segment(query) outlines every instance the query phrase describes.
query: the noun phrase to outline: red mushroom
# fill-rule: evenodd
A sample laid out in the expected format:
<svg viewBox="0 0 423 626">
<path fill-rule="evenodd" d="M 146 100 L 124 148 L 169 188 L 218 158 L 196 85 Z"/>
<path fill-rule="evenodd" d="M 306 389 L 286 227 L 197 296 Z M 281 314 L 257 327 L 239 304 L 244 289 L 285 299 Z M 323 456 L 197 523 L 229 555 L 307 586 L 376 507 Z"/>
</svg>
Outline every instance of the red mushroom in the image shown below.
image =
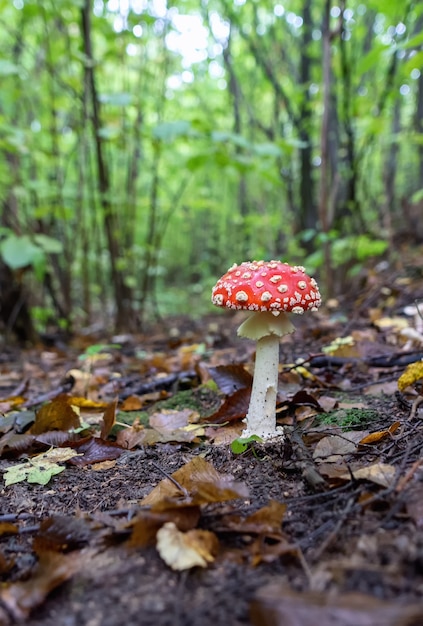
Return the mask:
<svg viewBox="0 0 423 626">
<path fill-rule="evenodd" d="M 217 282 L 212 291 L 212 302 L 217 306 L 233 309 L 250 311 L 251 315 L 238 328 L 237 335 L 257 341 L 255 366 L 251 398 L 244 431 L 242 437 L 257 435 L 264 439 L 283 434 L 283 430 L 276 427 L 276 400 L 278 384 L 279 338 L 295 330 L 286 313 L 302 314 L 306 311 L 316 311 L 322 302 L 318 286 L 315 280 L 307 275 L 303 267 L 290 265 L 279 261 L 253 261 L 233 265 Z"/>
</svg>

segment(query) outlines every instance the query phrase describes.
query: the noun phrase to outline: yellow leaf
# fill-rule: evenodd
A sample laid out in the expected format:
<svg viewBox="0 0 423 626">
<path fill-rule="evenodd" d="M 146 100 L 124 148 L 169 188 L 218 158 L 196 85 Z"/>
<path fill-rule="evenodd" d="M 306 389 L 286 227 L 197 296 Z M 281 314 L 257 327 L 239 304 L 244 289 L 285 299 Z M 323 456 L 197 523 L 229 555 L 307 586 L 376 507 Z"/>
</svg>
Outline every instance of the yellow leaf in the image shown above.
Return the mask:
<svg viewBox="0 0 423 626">
<path fill-rule="evenodd" d="M 412 385 L 418 381 L 423 379 L 423 360 L 409 364 L 403 374 L 399 377 L 398 382 L 398 390 L 403 391 L 408 387 Z"/>
<path fill-rule="evenodd" d="M 96 401 L 83 397 L 75 396 L 69 397 L 68 403 L 71 405 L 76 406 L 80 408 L 87 409 L 104 409 L 108 407 L 108 402 L 102 401 Z"/>
<path fill-rule="evenodd" d="M 396 421 L 388 429 L 381 431 L 377 431 L 369 434 L 363 438 L 359 441 L 359 445 L 370 444 L 377 443 L 386 437 L 393 434 L 400 426 L 400 422 Z"/>
<path fill-rule="evenodd" d="M 204 568 L 215 559 L 214 555 L 217 551 L 218 541 L 215 535 L 211 531 L 194 529 L 184 533 L 178 530 L 177 526 L 172 522 L 166 522 L 157 533 L 157 542 L 156 546 L 159 553 L 164 562 L 174 570 L 180 571 L 199 566 Z"/>
</svg>

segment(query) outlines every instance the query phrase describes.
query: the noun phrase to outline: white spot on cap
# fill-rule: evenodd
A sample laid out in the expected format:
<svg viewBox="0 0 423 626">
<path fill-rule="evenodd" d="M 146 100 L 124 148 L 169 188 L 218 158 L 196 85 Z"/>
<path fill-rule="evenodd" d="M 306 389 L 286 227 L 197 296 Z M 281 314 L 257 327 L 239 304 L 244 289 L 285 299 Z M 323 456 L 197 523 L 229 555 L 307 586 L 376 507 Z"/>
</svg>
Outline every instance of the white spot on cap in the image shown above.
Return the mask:
<svg viewBox="0 0 423 626">
<path fill-rule="evenodd" d="M 302 314 L 304 313 L 304 309 L 300 306 L 294 306 L 292 309 L 292 313 L 297 314 Z"/>
<path fill-rule="evenodd" d="M 271 282 L 275 284 L 279 282 L 282 278 L 282 276 L 280 275 L 274 275 L 268 280 Z"/>
<path fill-rule="evenodd" d="M 236 293 L 235 298 L 238 302 L 247 302 L 248 300 L 248 296 L 246 292 L 244 291 L 240 291 Z"/>
<path fill-rule="evenodd" d="M 302 281 L 298 281 L 297 286 L 298 284 L 298 288 L 303 290 L 307 288 L 307 284 L 306 281 L 300 280 Z"/>
<path fill-rule="evenodd" d="M 256 287 L 260 288 L 264 286 L 264 283 L 261 281 L 257 281 L 256 283 Z"/>
<path fill-rule="evenodd" d="M 270 301 L 272 298 L 272 294 L 268 291 L 266 291 L 262 293 L 261 297 L 261 301 L 266 302 Z"/>
<path fill-rule="evenodd" d="M 278 291 L 283 294 L 284 292 L 285 294 L 288 290 L 288 285 L 284 284 L 282 284 L 277 287 L 277 291 Z"/>
<path fill-rule="evenodd" d="M 212 299 L 214 305 L 221 306 L 223 305 L 223 301 L 224 299 L 222 294 L 215 294 Z"/>
</svg>

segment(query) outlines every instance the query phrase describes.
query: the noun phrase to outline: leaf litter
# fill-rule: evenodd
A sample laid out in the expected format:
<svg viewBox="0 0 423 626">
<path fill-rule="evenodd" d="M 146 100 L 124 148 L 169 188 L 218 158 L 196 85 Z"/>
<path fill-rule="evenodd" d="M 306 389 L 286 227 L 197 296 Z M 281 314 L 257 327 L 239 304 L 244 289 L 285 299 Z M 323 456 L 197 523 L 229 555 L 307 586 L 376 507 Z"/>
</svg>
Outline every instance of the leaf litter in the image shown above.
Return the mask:
<svg viewBox="0 0 423 626">
<path fill-rule="evenodd" d="M 421 495 L 423 437 L 420 423 L 421 344 L 394 319 L 373 309 L 368 325 L 342 332 L 339 322 L 321 318 L 321 328 L 311 344 L 304 343 L 310 332 L 307 324 L 282 343 L 277 415 L 287 434 L 286 445 L 251 440 L 235 452 L 230 445 L 240 434 L 251 387 L 252 347 L 239 342 L 227 330 L 224 349 L 218 348 L 210 331 L 206 345 L 199 339 L 202 330 L 181 332 L 176 346 L 170 329 L 143 338 L 143 351 L 137 351 L 136 336 L 118 349 L 114 341 L 100 343 L 88 358 L 78 359 L 86 350 L 75 344 L 68 351 L 30 352 L 19 378 L 18 359 L 3 366 L 1 377 L 0 462 L 4 480 L 0 528 L 0 625 L 22 621 L 34 625 L 99 623 L 117 626 L 123 613 L 128 623 L 167 625 L 171 614 L 178 623 L 287 624 L 306 626 L 312 623 L 403 625 L 422 622 L 423 552 Z M 29 470 L 39 467 L 42 476 L 34 483 Z M 404 317 L 409 328 L 414 318 Z"/>
</svg>

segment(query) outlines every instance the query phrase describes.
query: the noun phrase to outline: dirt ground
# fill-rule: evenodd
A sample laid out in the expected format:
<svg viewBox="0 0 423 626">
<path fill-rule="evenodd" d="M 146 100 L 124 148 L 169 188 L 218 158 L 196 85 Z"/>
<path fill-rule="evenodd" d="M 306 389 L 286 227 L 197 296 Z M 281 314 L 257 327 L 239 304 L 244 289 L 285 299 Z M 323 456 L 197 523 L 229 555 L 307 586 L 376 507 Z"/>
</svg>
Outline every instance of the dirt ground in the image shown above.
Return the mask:
<svg viewBox="0 0 423 626">
<path fill-rule="evenodd" d="M 372 417 L 370 432 L 379 432 L 396 422 L 399 428 L 372 447 L 367 445 L 345 456 L 347 465 L 358 461 L 364 466 L 381 463 L 395 467 L 395 478 L 387 485 L 354 478 L 337 482 L 332 477 L 320 483 L 315 479 L 322 476 L 312 459 L 313 435 L 302 422 L 297 423 L 286 413 L 286 443 L 274 442 L 234 455 L 229 445 L 205 441 L 194 443 L 157 443 L 124 452 L 110 468 L 68 466 L 45 486 L 21 482 L 1 489 L 0 526 L 12 520 L 19 530 L 10 534 L 3 528 L 0 538 L 0 571 L 2 584 L 31 582 L 38 559 L 37 540 L 43 520 L 58 518 L 62 540 L 67 522 L 70 526 L 65 547 L 53 549 L 68 556 L 75 573 L 47 594 L 40 590 L 40 602 L 23 621 L 30 626 L 97 626 L 144 625 L 165 626 L 267 624 L 294 626 L 308 626 L 319 621 L 321 626 L 415 626 L 423 624 L 423 471 L 422 454 L 423 432 L 420 412 L 410 421 L 410 407 L 386 384 L 387 393 L 363 392 L 365 378 L 373 383 L 396 378 L 387 367 L 374 375 L 359 362 L 331 372 L 332 382 L 324 391 L 324 395 L 361 408 L 364 402 Z M 140 508 L 142 499 L 161 481 L 199 455 L 217 470 L 248 487 L 248 497 L 202 507 L 199 528 L 213 531 L 219 539 L 219 549 L 214 561 L 204 568 L 196 567 L 181 572 L 172 570 L 160 557 L 154 544 L 143 547 L 131 545 L 124 529 Z M 261 538 L 260 558 L 254 561 L 251 548 L 258 537 L 252 532 L 232 532 L 220 522 L 229 509 L 244 519 L 272 501 L 286 504 L 281 527 L 287 549 L 274 551 L 275 540 L 269 534 Z M 59 366 L 46 366 L 46 377 L 32 382 L 39 394 L 55 385 L 52 373 L 72 367 L 72 357 L 68 353 Z M 2 366 L 23 373 L 27 359 L 37 360 L 33 353 L 11 353 Z M 281 347 L 281 359 L 311 354 L 315 337 L 294 351 L 291 342 Z M 221 357 L 244 362 L 251 356 L 252 347 L 234 342 L 232 356 Z M 20 619 L 4 601 L 0 605 L 0 624 L 13 624 Z M 101 542 L 95 536 L 116 519 L 117 527 Z M 327 602 L 348 607 L 342 615 L 327 608 Z M 339 380 L 348 377 L 352 382 L 350 388 L 339 392 Z M 216 349 L 227 349 L 224 336 L 214 340 Z M 0 459 L 0 470 L 11 464 L 11 458 Z M 300 337 L 310 336 L 308 328 L 299 332 Z M 321 377 L 321 369 L 313 371 Z"/>
</svg>

